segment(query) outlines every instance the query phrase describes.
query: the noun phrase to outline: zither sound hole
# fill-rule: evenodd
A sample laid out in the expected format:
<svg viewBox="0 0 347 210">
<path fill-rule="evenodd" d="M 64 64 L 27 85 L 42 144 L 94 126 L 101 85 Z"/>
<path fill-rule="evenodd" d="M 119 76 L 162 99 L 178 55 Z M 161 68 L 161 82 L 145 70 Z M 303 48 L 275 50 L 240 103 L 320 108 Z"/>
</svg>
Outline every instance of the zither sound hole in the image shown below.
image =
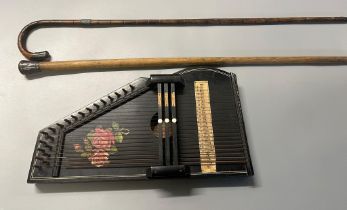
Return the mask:
<svg viewBox="0 0 347 210">
<path fill-rule="evenodd" d="M 158 123 L 158 113 L 155 113 L 152 117 L 150 122 L 150 126 L 154 136 L 158 138 L 159 138 L 159 127 L 160 127 Z M 165 129 L 165 125 L 169 125 L 170 127 L 170 137 L 172 137 L 172 131 L 173 133 L 171 123 L 172 122 L 166 123 L 163 122 L 162 125 L 162 138 L 164 139 L 166 134 Z"/>
</svg>

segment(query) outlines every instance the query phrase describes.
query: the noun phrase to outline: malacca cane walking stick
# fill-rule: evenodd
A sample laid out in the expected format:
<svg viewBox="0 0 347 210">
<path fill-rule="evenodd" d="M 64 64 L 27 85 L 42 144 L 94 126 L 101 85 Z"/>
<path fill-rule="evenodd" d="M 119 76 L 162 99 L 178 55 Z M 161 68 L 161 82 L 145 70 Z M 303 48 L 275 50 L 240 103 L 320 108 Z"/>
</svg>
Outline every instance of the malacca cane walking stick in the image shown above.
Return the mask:
<svg viewBox="0 0 347 210">
<path fill-rule="evenodd" d="M 92 60 L 64 61 L 49 61 L 50 55 L 47 51 L 37 52 L 30 52 L 26 47 L 27 38 L 31 32 L 39 28 L 62 27 L 125 27 L 148 26 L 214 26 L 253 25 L 299 24 L 347 24 L 347 17 L 286 17 L 284 18 L 228 18 L 206 19 L 160 19 L 156 20 L 152 19 L 138 20 L 92 20 L 88 19 L 76 20 L 42 20 L 33 22 L 24 27 L 20 33 L 18 39 L 18 47 L 21 52 L 28 60 L 24 60 L 19 63 L 19 69 L 22 74 L 29 74 L 44 71 L 69 71 L 98 69 L 105 70 L 129 69 L 152 68 L 170 68 L 200 66 L 213 66 L 217 67 L 226 66 L 257 65 L 347 65 L 347 56 L 305 56 L 283 57 L 190 57 L 168 58 L 138 58 L 116 59 Z"/>
</svg>

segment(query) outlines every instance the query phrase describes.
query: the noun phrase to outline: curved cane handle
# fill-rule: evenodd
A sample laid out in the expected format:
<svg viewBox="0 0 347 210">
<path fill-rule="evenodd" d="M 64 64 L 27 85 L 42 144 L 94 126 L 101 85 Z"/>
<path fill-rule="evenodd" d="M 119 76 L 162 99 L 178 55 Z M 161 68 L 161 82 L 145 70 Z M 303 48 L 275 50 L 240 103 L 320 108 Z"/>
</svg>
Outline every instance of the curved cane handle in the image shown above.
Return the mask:
<svg viewBox="0 0 347 210">
<path fill-rule="evenodd" d="M 81 61 L 39 62 L 50 60 L 50 55 L 47 51 L 37 52 L 29 52 L 26 46 L 27 39 L 31 32 L 39 28 L 62 27 L 78 27 L 85 28 L 131 26 L 221 26 L 244 25 L 303 24 L 347 24 L 347 17 L 284 17 L 282 18 L 224 18 L 202 19 L 153 19 L 131 20 L 93 20 L 89 19 L 73 20 L 41 20 L 33 22 L 24 27 L 18 37 L 18 47 L 20 51 L 29 61 L 21 61 L 18 66 L 19 69 L 22 74 L 29 74 L 42 71 L 65 70 L 87 70 L 95 68 L 107 69 L 132 68 L 156 68 L 163 67 L 167 68 L 203 65 L 223 66 L 244 65 L 337 65 L 347 65 L 347 56 L 313 56 L 291 57 L 199 57 L 191 58 L 187 57 L 183 58 L 151 58 L 117 59 Z"/>
<path fill-rule="evenodd" d="M 23 28 L 18 37 L 18 47 L 20 51 L 28 60 L 37 61 L 50 60 L 50 55 L 47 51 L 37 52 L 30 52 L 26 46 L 27 39 L 31 32 L 37 29 L 45 27 L 45 28 L 54 27 L 104 27 L 127 26 L 213 26 L 252 25 L 261 25 L 284 24 L 320 24 L 318 23 L 326 24 L 347 23 L 347 17 L 285 17 L 281 18 L 222 18 L 200 19 L 149 19 L 127 20 L 93 20 L 89 19 L 71 20 L 41 20 L 33 22 Z"/>
<path fill-rule="evenodd" d="M 26 45 L 27 39 L 31 32 L 43 26 L 44 26 L 46 21 L 35 21 L 25 26 L 21 31 L 18 37 L 18 47 L 21 53 L 29 60 L 35 60 L 37 61 L 48 60 L 50 59 L 50 55 L 47 51 L 37 52 L 31 52 L 27 50 L 27 46 Z"/>
<path fill-rule="evenodd" d="M 34 61 L 39 61 L 50 60 L 51 57 L 48 51 L 36 52 L 31 52 L 28 50 L 26 45 L 28 36 L 34 31 L 41 28 L 64 27 L 113 27 L 122 24 L 122 21 L 99 20 L 82 19 L 80 20 L 41 20 L 32 22 L 27 25 L 23 28 L 19 34 L 17 43 L 20 51 L 23 55 L 25 57 L 29 60 Z"/>
</svg>

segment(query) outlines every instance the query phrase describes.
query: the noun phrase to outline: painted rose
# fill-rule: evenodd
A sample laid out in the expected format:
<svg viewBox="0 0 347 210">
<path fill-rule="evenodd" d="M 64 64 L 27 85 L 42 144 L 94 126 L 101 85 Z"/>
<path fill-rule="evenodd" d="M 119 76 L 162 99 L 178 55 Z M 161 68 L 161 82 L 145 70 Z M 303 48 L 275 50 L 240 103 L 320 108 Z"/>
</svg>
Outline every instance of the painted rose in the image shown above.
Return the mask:
<svg viewBox="0 0 347 210">
<path fill-rule="evenodd" d="M 95 128 L 95 132 L 93 133 L 92 144 L 94 148 L 106 150 L 110 149 L 113 144 L 115 144 L 115 139 L 114 135 L 111 130 L 99 128 Z"/>
<path fill-rule="evenodd" d="M 113 122 L 111 127 L 104 129 L 100 126 L 97 128 L 91 130 L 87 134 L 83 140 L 83 144 L 74 144 L 72 145 L 76 153 L 80 153 L 80 157 L 88 159 L 93 166 L 97 167 L 101 167 L 107 164 L 109 164 L 111 159 L 110 156 L 118 152 L 117 145 L 122 143 L 125 135 L 129 135 L 129 129 L 121 128 L 117 122 Z"/>
<path fill-rule="evenodd" d="M 91 163 L 93 165 L 97 167 L 100 167 L 104 165 L 109 163 L 109 153 L 99 149 L 94 149 L 96 150 L 93 150 L 92 154 L 88 159 Z"/>
</svg>

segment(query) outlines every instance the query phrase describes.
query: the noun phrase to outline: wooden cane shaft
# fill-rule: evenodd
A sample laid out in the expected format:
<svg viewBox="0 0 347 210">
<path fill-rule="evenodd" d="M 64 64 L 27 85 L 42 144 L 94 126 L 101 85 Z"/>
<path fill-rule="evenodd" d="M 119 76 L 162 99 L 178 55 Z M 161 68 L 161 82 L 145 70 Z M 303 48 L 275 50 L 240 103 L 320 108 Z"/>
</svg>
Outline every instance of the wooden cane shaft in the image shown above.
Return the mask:
<svg viewBox="0 0 347 210">
<path fill-rule="evenodd" d="M 195 66 L 232 66 L 255 65 L 347 65 L 347 56 L 300 56 L 298 57 L 196 57 L 174 58 L 144 58 L 122 59 L 89 60 L 69 61 L 43 62 L 39 62 L 39 69 L 42 71 L 65 71 L 88 70 L 107 70 L 147 68 L 173 68 Z"/>
<path fill-rule="evenodd" d="M 30 52 L 27 48 L 26 44 L 28 36 L 31 32 L 40 28 L 57 27 L 86 27 L 90 28 L 105 27 L 121 27 L 128 26 L 132 27 L 141 26 L 167 26 L 165 27 L 174 26 L 222 26 L 245 25 L 261 25 L 284 24 L 342 24 L 347 23 L 347 17 L 283 17 L 279 18 L 221 18 L 199 19 L 149 19 L 127 20 L 94 20 L 90 19 L 72 20 L 41 20 L 33 22 L 23 28 L 18 37 L 18 47 L 21 53 L 29 60 L 41 61 L 50 59 L 50 55 L 48 51 L 36 52 Z"/>
</svg>

